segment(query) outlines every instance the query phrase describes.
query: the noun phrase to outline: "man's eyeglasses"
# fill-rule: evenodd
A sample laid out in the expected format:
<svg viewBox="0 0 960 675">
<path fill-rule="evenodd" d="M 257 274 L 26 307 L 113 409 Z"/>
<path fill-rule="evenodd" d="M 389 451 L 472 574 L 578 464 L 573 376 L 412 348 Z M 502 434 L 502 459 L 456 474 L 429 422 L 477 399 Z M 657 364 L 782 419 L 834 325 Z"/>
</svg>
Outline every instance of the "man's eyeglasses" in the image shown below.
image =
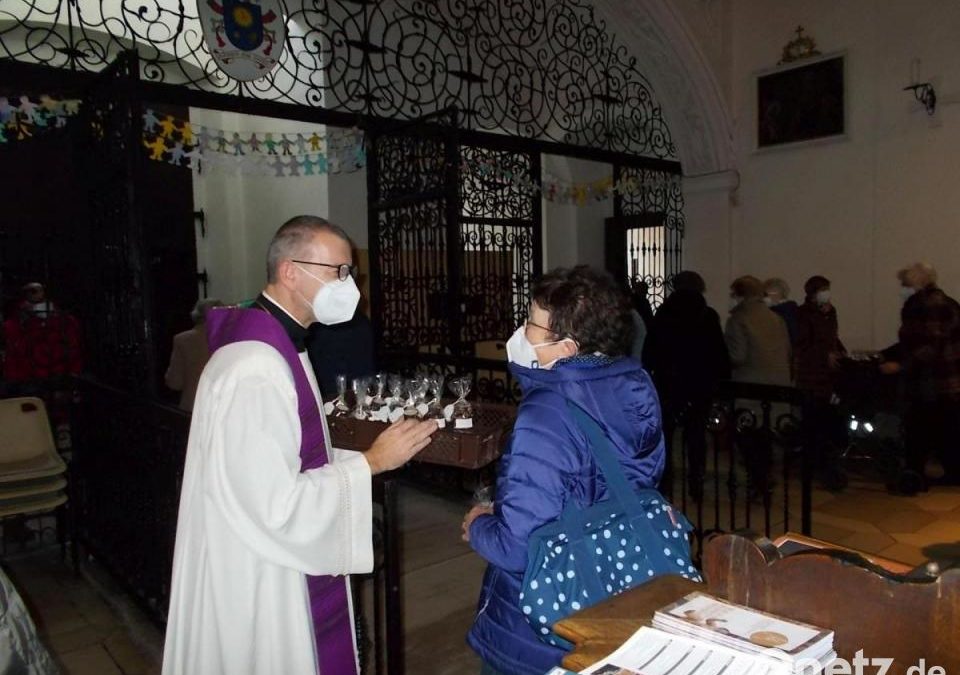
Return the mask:
<svg viewBox="0 0 960 675">
<path fill-rule="evenodd" d="M 349 277 L 356 277 L 357 273 L 357 268 L 355 265 L 345 264 L 338 265 L 291 259 L 291 262 L 302 264 L 327 267 L 337 269 L 337 276 L 340 281 L 344 281 Z"/>
</svg>

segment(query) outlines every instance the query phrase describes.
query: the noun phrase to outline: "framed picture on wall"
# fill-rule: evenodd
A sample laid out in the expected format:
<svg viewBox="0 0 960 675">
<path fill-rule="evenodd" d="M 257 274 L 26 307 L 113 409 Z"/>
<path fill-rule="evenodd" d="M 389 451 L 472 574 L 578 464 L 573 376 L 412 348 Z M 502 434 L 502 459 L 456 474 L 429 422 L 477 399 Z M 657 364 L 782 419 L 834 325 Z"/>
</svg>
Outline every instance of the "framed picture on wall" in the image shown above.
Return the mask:
<svg viewBox="0 0 960 675">
<path fill-rule="evenodd" d="M 835 54 L 809 59 L 757 74 L 757 148 L 761 149 L 790 144 L 844 136 L 846 132 L 845 89 L 845 54 Z"/>
</svg>

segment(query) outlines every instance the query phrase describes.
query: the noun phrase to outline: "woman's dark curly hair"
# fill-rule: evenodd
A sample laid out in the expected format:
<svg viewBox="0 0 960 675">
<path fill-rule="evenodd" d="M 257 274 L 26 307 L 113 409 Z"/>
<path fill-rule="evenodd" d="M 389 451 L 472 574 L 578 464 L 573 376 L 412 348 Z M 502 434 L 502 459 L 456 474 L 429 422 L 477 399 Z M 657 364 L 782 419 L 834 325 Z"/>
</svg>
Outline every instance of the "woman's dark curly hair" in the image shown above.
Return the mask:
<svg viewBox="0 0 960 675">
<path fill-rule="evenodd" d="M 582 264 L 573 268 L 558 268 L 546 273 L 532 285 L 532 299 L 540 307 L 550 312 L 550 330 L 561 337 L 571 337 L 578 343 L 581 353 L 589 354 L 599 352 L 610 357 L 624 356 L 629 353 L 633 338 L 633 325 L 628 297 L 609 274 Z"/>
</svg>

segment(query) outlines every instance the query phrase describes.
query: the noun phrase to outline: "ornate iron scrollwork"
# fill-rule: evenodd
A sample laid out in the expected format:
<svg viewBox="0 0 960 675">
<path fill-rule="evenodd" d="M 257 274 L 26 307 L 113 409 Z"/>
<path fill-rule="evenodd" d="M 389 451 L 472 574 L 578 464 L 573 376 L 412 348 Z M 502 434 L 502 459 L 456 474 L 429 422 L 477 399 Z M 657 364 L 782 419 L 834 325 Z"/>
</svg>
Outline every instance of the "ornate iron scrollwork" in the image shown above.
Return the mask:
<svg viewBox="0 0 960 675">
<path fill-rule="evenodd" d="M 463 160 L 460 181 L 462 211 L 460 229 L 460 248 L 463 252 L 460 283 L 463 313 L 461 333 L 463 343 L 473 343 L 505 340 L 526 316 L 530 302 L 530 285 L 537 271 L 535 262 L 539 257 L 534 234 L 540 223 L 535 211 L 535 195 L 510 182 L 479 172 L 477 167 L 488 161 L 515 176 L 534 179 L 533 157 L 529 153 L 472 146 L 461 146 L 461 156 Z"/>
<path fill-rule="evenodd" d="M 633 180 L 641 188 L 626 192 L 615 202 L 617 216 L 648 216 L 651 223 L 647 233 L 638 232 L 632 237 L 628 230 L 627 243 L 627 275 L 633 283 L 644 281 L 648 287 L 648 297 L 653 307 L 659 307 L 669 293 L 674 275 L 680 271 L 682 260 L 682 245 L 685 223 L 683 212 L 683 196 L 680 181 L 665 173 L 647 169 L 622 167 L 619 172 L 620 180 Z"/>
<path fill-rule="evenodd" d="M 651 87 L 625 46 L 614 39 L 587 0 L 318 0 L 284 3 L 289 43 L 277 68 L 264 79 L 244 83 L 225 77 L 210 57 L 195 8 L 179 0 L 146 0 L 112 3 L 71 0 L 22 0 L 0 7 L 0 57 L 83 71 L 100 71 L 126 49 L 135 47 L 140 54 L 142 79 L 196 89 L 394 119 L 412 119 L 453 105 L 461 109 L 465 128 L 568 143 L 650 157 L 676 159 L 676 149 Z"/>
</svg>

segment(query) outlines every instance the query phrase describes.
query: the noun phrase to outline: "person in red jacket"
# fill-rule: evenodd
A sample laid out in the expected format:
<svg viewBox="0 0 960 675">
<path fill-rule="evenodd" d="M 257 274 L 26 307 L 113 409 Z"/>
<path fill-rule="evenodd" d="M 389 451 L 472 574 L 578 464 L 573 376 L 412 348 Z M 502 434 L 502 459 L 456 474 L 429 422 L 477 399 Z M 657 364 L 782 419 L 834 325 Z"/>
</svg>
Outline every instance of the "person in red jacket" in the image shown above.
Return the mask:
<svg viewBox="0 0 960 675">
<path fill-rule="evenodd" d="M 3 369 L 4 379 L 11 383 L 32 381 L 63 375 L 79 374 L 82 369 L 81 341 L 79 324 L 75 317 L 56 308 L 46 296 L 45 288 L 40 283 L 30 283 L 23 287 L 23 298 L 18 312 L 3 323 L 5 350 Z"/>
<path fill-rule="evenodd" d="M 80 324 L 75 317 L 57 308 L 47 297 L 43 284 L 31 283 L 23 287 L 22 299 L 16 312 L 3 322 L 2 330 L 5 349 L 3 361 L 3 387 L 9 394 L 41 396 L 46 403 L 50 420 L 55 431 L 57 447 L 63 451 L 70 447 L 69 409 L 73 394 L 71 384 L 53 379 L 81 373 L 83 367 Z"/>
</svg>

